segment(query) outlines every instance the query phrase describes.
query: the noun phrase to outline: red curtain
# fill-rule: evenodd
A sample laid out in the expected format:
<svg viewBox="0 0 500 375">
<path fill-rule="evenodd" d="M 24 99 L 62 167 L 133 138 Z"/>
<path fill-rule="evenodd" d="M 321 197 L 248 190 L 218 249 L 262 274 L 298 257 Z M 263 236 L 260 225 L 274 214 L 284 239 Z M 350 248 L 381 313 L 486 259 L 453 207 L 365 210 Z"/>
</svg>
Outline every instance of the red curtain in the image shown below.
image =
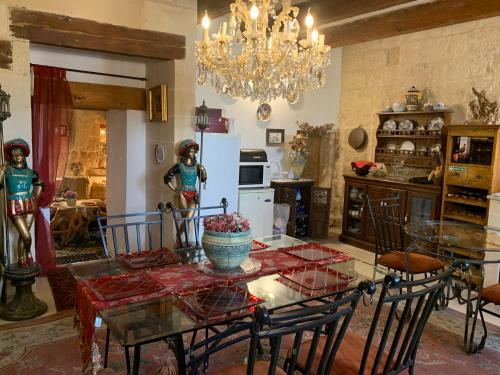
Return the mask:
<svg viewBox="0 0 500 375">
<path fill-rule="evenodd" d="M 33 168 L 39 175 L 45 186 L 45 189 L 40 198 L 35 220 L 35 230 L 36 260 L 42 267 L 45 273 L 55 268 L 55 248 L 49 224 L 42 213 L 41 208 L 48 208 L 53 200 L 54 196 L 59 190 L 66 167 L 69 143 L 69 126 L 72 121 L 72 99 L 70 89 L 66 77 L 66 70 L 59 68 L 33 65 L 34 81 L 34 88 L 32 101 Z"/>
</svg>

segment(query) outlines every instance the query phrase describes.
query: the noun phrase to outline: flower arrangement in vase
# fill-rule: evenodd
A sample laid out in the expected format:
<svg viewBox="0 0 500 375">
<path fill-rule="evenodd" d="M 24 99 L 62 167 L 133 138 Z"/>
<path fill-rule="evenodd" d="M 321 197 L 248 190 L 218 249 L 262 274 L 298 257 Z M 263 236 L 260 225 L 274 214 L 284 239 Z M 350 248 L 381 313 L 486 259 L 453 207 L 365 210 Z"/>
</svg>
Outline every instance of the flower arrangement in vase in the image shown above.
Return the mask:
<svg viewBox="0 0 500 375">
<path fill-rule="evenodd" d="M 207 257 L 217 269 L 228 270 L 238 268 L 243 261 L 247 258 L 251 248 L 252 242 L 250 224 L 248 220 L 237 213 L 212 216 L 204 218 L 204 231 L 202 239 L 203 248 Z"/>
<path fill-rule="evenodd" d="M 70 189 L 68 189 L 63 193 L 63 197 L 65 198 L 68 205 L 71 206 L 75 206 L 78 198 L 78 193 Z"/>
<path fill-rule="evenodd" d="M 308 137 L 324 137 L 333 128 L 334 124 L 330 124 L 318 125 L 319 126 L 312 125 L 307 122 L 299 123 L 298 121 L 297 123 L 300 133 Z"/>
<path fill-rule="evenodd" d="M 292 137 L 294 138 L 289 142 L 290 150 L 288 155 L 291 169 L 293 175 L 292 178 L 296 179 L 300 179 L 305 165 L 308 159 L 309 153 L 307 150 L 307 146 L 306 141 L 307 137 L 302 134 L 298 134 Z"/>
</svg>

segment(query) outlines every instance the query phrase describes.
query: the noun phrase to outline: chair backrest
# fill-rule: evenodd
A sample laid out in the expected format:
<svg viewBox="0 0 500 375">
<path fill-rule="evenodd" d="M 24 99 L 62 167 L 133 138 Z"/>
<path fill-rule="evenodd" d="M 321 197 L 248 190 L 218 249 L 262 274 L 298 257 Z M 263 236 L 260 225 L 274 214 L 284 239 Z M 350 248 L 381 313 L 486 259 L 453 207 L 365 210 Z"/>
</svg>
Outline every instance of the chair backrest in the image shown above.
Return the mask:
<svg viewBox="0 0 500 375">
<path fill-rule="evenodd" d="M 250 347 L 247 368 L 247 375 L 253 374 L 255 364 L 257 356 L 257 347 L 261 341 L 269 339 L 271 344 L 271 354 L 268 373 L 275 374 L 282 340 L 286 336 L 293 336 L 293 346 L 287 373 L 294 374 L 304 332 L 309 331 L 314 332 L 308 355 L 305 373 L 310 373 L 314 360 L 314 355 L 318 347 L 319 340 L 322 335 L 326 335 L 326 340 L 322 357 L 317 366 L 316 374 L 321 375 L 329 374 L 336 354 L 361 296 L 365 292 L 375 294 L 375 286 L 373 282 L 364 281 L 359 284 L 354 293 L 331 302 L 311 307 L 306 307 L 270 315 L 266 308 L 257 305 L 253 318 L 253 322 L 240 322 L 224 331 L 194 345 L 189 350 L 191 357 L 187 365 L 189 374 L 196 374 L 198 369 L 207 358 L 222 349 L 239 342 L 250 339 Z M 209 348 L 200 354 L 196 355 L 197 350 Z"/>
<path fill-rule="evenodd" d="M 389 251 L 402 251 L 404 240 L 404 221 L 402 215 L 402 211 L 400 199 L 400 195 L 396 193 L 395 195 L 389 197 L 378 199 L 372 199 L 368 196 L 365 197 L 368 208 L 370 217 L 374 233 L 376 248 L 376 253 L 381 253 Z"/>
<path fill-rule="evenodd" d="M 159 202 L 158 207 L 160 211 L 164 212 L 171 211 L 176 231 L 177 242 L 181 248 L 188 248 L 192 247 L 189 242 L 191 237 L 190 234 L 190 224 L 193 223 L 193 231 L 196 249 L 200 247 L 200 238 L 199 234 L 200 222 L 205 218 L 228 213 L 227 212 L 228 203 L 226 198 L 222 198 L 220 205 L 203 207 L 187 208 L 184 209 L 175 207 L 174 203 L 168 202 L 165 204 Z M 190 216 L 186 216 L 184 215 L 189 212 L 194 214 Z"/>
<path fill-rule="evenodd" d="M 402 282 L 400 277 L 394 274 L 386 275 L 367 338 L 362 358 L 359 374 L 396 374 L 414 366 L 418 345 L 428 318 L 435 307 L 447 281 L 456 267 L 452 266 L 447 271 L 426 279 L 408 282 Z M 380 334 L 380 340 L 377 345 L 374 340 L 376 334 Z M 376 349 L 376 356 L 370 352 Z"/>
<path fill-rule="evenodd" d="M 135 213 L 119 215 L 102 216 L 98 216 L 97 220 L 105 252 L 106 257 L 114 256 L 147 250 L 153 250 L 163 248 L 164 241 L 163 236 L 164 224 L 163 213 L 158 210 L 153 212 Z"/>
</svg>

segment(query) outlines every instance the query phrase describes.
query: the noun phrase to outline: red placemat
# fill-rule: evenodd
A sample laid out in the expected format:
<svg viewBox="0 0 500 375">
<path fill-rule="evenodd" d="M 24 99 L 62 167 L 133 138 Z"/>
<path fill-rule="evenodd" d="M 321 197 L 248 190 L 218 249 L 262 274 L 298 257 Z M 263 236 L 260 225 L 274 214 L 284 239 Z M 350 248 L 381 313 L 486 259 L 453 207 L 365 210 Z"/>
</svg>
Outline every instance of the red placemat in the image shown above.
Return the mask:
<svg viewBox="0 0 500 375">
<path fill-rule="evenodd" d="M 94 279 L 85 280 L 85 282 L 95 294 L 98 299 L 102 301 L 107 301 L 120 299 L 142 294 L 152 293 L 162 289 L 162 285 L 155 280 L 150 276 L 144 273 L 137 273 L 135 274 L 127 274 L 123 275 L 102 277 Z"/>
<path fill-rule="evenodd" d="M 348 254 L 337 250 L 326 247 L 314 242 L 279 249 L 285 252 L 296 257 L 312 262 L 319 262 L 331 260 L 346 260 L 351 258 Z"/>
<path fill-rule="evenodd" d="M 176 264 L 181 263 L 181 259 L 179 255 L 174 253 L 170 250 L 165 248 L 150 251 L 146 251 L 123 255 L 122 258 L 124 262 L 129 268 L 136 269 L 149 268 L 163 265 Z"/>
<path fill-rule="evenodd" d="M 270 245 L 265 244 L 261 242 L 254 240 L 252 242 L 252 246 L 251 251 L 258 251 L 266 249 L 270 247 Z"/>
<path fill-rule="evenodd" d="M 264 300 L 252 294 L 247 290 L 241 288 L 230 282 L 223 284 L 217 284 L 212 286 L 191 291 L 176 293 L 180 302 L 184 304 L 200 318 L 205 319 L 210 319 L 234 312 L 247 311 L 258 304 L 264 302 Z"/>
<path fill-rule="evenodd" d="M 291 269 L 286 271 L 279 272 L 279 275 L 299 285 L 311 290 L 328 289 L 336 288 L 347 285 L 351 281 L 355 279 L 355 278 L 341 273 L 335 270 L 329 269 L 328 267 L 312 264 L 303 267 Z"/>
</svg>

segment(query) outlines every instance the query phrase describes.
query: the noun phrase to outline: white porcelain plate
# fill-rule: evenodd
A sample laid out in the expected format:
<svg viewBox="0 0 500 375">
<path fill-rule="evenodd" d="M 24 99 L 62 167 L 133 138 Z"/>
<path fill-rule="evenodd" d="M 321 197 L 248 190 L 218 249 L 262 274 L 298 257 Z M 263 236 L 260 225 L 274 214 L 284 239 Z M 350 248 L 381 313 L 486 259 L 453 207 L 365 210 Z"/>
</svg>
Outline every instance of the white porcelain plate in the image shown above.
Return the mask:
<svg viewBox="0 0 500 375">
<path fill-rule="evenodd" d="M 406 131 L 410 131 L 414 129 L 414 125 L 412 121 L 407 119 L 400 121 L 398 128 L 400 130 Z"/>
<path fill-rule="evenodd" d="M 444 125 L 444 121 L 443 118 L 439 117 L 437 117 L 432 119 L 431 119 L 428 126 L 428 130 L 441 130 Z"/>
<path fill-rule="evenodd" d="M 397 129 L 397 125 L 396 121 L 392 120 L 388 120 L 384 122 L 383 126 L 383 130 L 392 131 L 396 130 Z"/>
<path fill-rule="evenodd" d="M 413 142 L 409 141 L 405 141 L 401 144 L 400 149 L 400 150 L 411 151 L 415 150 L 415 144 Z"/>
<path fill-rule="evenodd" d="M 269 120 L 271 116 L 272 110 L 270 105 L 266 103 L 262 103 L 264 104 L 260 104 L 257 110 L 257 116 L 258 120 L 263 121 L 269 121 Z"/>
</svg>

